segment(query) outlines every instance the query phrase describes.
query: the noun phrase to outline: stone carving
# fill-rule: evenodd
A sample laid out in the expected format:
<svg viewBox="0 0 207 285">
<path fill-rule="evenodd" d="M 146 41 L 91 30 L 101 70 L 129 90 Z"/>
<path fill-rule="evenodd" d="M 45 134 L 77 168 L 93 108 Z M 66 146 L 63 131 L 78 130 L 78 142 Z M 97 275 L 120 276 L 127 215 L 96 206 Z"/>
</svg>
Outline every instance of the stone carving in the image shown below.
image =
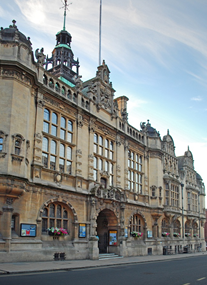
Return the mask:
<svg viewBox="0 0 207 285">
<path fill-rule="evenodd" d="M 111 107 L 110 96 L 105 88 L 104 92 L 102 89 L 101 91 L 100 102 L 101 106 L 105 108 L 106 109 Z"/>
<path fill-rule="evenodd" d="M 8 205 L 12 205 L 14 200 L 13 198 L 8 197 L 6 200 L 6 204 Z"/>
<path fill-rule="evenodd" d="M 77 121 L 78 127 L 82 128 L 83 126 L 83 116 L 80 114 L 78 114 L 77 117 Z"/>
<path fill-rule="evenodd" d="M 127 122 L 128 118 L 128 114 L 126 110 L 126 108 L 123 108 L 121 112 L 122 120 L 125 122 Z"/>
<path fill-rule="evenodd" d="M 19 72 L 15 70 L 7 69 L 3 69 L 2 72 L 2 76 L 7 77 L 12 77 L 25 83 L 29 85 L 31 85 L 31 81 L 29 77 L 27 77 L 25 72 Z"/>
<path fill-rule="evenodd" d="M 117 146 L 121 146 L 121 139 L 120 135 L 117 135 L 116 142 Z"/>
<path fill-rule="evenodd" d="M 75 79 L 75 88 L 78 94 L 79 93 L 81 92 L 83 88 L 83 84 L 82 79 L 81 81 L 82 76 L 77 76 Z"/>
<path fill-rule="evenodd" d="M 44 48 L 42 47 L 39 53 L 39 49 L 36 49 L 35 54 L 36 60 L 37 58 L 37 63 L 41 66 L 43 66 L 46 56 L 44 54 Z"/>
</svg>

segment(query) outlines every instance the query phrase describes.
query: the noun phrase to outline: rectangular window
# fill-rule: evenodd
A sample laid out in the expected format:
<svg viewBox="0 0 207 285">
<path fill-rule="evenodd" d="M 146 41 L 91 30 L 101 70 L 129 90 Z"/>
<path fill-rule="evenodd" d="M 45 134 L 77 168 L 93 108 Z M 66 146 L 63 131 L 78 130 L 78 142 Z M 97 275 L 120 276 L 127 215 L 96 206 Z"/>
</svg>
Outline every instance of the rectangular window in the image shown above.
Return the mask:
<svg viewBox="0 0 207 285">
<path fill-rule="evenodd" d="M 137 193 L 142 193 L 142 174 L 140 173 L 142 170 L 142 157 L 132 151 L 129 151 L 128 154 L 128 169 L 130 172 L 130 177 L 128 174 L 128 180 L 130 180 L 130 183 L 127 185 L 130 185 L 129 191 L 130 190 Z"/>
</svg>

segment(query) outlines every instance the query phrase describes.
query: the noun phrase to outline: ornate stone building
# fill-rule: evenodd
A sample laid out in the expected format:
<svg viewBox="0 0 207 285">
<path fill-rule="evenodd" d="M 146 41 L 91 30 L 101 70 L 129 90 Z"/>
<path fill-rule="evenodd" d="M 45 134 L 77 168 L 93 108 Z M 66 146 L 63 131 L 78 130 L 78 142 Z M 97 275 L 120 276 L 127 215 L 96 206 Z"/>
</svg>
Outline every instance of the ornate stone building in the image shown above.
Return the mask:
<svg viewBox="0 0 207 285">
<path fill-rule="evenodd" d="M 174 142 L 168 131 L 162 139 L 159 133 L 149 122 L 140 124 L 140 131 L 128 123 L 127 103 L 128 98 L 124 96 L 116 97 L 109 75 L 110 71 L 105 62 L 98 68 L 95 77 L 83 83 L 79 74 L 79 61 L 74 59 L 71 44 L 71 35 L 64 28 L 56 36 L 56 44 L 51 58 L 45 57 L 43 49 L 35 51 L 36 60 L 32 51 L 30 39 L 20 32 L 14 22 L 7 28 L 1 28 L 0 33 L 0 216 L 0 261 L 52 260 L 55 254 L 64 253 L 67 259 L 99 259 L 99 253 L 114 253 L 124 256 L 176 253 L 186 250 L 191 251 L 205 250 L 204 228 L 205 216 L 205 189 L 201 177 L 194 169 L 192 152 L 188 149 L 182 157 L 176 157 Z M 69 234 L 61 236 L 52 234 L 48 228 L 65 228 Z"/>
</svg>

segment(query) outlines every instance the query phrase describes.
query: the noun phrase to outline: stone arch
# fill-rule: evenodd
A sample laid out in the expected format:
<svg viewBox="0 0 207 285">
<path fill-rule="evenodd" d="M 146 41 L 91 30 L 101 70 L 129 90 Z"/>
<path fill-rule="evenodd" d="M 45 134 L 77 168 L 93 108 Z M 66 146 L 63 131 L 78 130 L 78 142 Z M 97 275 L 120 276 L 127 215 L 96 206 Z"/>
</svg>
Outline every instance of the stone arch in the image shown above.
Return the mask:
<svg viewBox="0 0 207 285">
<path fill-rule="evenodd" d="M 107 210 L 111 210 L 114 214 L 116 217 L 118 221 L 119 217 L 119 213 L 118 211 L 114 211 L 115 208 L 114 207 L 112 204 L 107 204 L 107 206 L 105 205 L 100 206 L 102 207 L 98 207 L 100 208 L 96 211 L 95 216 L 96 221 L 98 216 L 99 216 L 100 212 L 101 212 L 106 209 Z"/>
<path fill-rule="evenodd" d="M 42 213 L 45 206 L 47 206 L 52 203 L 58 202 L 66 205 L 70 208 L 74 216 L 74 222 L 78 222 L 78 217 L 76 212 L 73 206 L 67 201 L 59 197 L 54 197 L 56 198 L 52 198 L 43 203 L 38 213 L 38 215 L 37 219 L 41 218 L 42 217 Z"/>
<path fill-rule="evenodd" d="M 143 214 L 143 213 L 138 210 L 136 211 L 135 211 L 131 214 L 129 219 L 128 220 L 128 227 L 130 225 L 130 221 L 131 221 L 134 215 L 140 215 L 142 218 L 144 222 L 144 227 L 148 228 L 147 227 L 147 223 L 145 218 Z"/>
</svg>

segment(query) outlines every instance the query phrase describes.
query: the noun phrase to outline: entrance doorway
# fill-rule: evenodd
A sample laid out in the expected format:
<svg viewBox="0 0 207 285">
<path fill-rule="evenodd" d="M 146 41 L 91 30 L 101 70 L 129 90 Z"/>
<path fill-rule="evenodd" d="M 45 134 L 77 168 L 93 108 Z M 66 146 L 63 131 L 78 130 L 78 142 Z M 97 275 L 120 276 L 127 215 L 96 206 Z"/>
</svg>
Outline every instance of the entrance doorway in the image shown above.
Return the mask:
<svg viewBox="0 0 207 285">
<path fill-rule="evenodd" d="M 99 238 L 98 246 L 99 248 L 99 253 L 110 253 L 109 238 L 109 230 L 117 230 L 117 219 L 115 215 L 112 211 L 108 209 L 104 209 L 104 210 L 100 212 L 98 217 L 97 220 L 97 234 Z"/>
</svg>

